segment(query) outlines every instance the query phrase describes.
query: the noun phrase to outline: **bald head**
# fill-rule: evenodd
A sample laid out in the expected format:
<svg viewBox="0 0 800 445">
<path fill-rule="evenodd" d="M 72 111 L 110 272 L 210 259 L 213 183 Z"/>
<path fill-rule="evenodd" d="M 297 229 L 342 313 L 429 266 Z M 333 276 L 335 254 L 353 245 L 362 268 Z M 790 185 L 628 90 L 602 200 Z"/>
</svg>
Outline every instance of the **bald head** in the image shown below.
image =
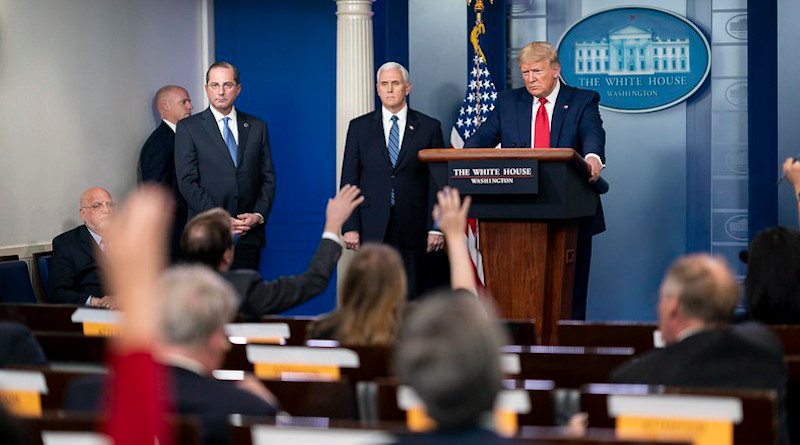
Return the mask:
<svg viewBox="0 0 800 445">
<path fill-rule="evenodd" d="M 100 235 L 104 235 L 114 216 L 115 204 L 109 192 L 103 188 L 99 187 L 92 187 L 84 192 L 81 196 L 79 212 L 81 219 L 88 228 Z"/>
<path fill-rule="evenodd" d="M 191 100 L 187 91 L 182 87 L 175 85 L 168 85 L 162 87 L 157 91 L 155 99 L 156 108 L 161 118 L 175 124 L 180 120 L 191 115 L 192 108 Z"/>
</svg>

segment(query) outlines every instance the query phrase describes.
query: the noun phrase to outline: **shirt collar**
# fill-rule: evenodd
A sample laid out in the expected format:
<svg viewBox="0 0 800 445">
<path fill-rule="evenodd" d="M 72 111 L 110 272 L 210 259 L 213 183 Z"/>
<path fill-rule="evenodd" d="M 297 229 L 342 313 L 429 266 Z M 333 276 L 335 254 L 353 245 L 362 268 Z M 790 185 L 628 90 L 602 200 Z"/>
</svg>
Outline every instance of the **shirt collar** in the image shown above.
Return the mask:
<svg viewBox="0 0 800 445">
<path fill-rule="evenodd" d="M 88 227 L 88 225 L 86 225 L 86 227 L 92 237 L 99 247 L 102 240 L 102 236 L 98 234 Z"/>
<path fill-rule="evenodd" d="M 546 96 L 547 103 L 551 104 L 555 104 L 558 95 L 560 90 L 560 81 L 557 81 L 555 86 L 554 88 L 549 95 Z M 538 102 L 538 98 L 536 98 L 537 100 Z"/>
<path fill-rule="evenodd" d="M 162 118 L 162 121 L 167 125 L 168 125 L 173 132 L 176 132 L 176 124 L 173 123 L 167 120 Z"/>
<path fill-rule="evenodd" d="M 398 117 L 398 121 L 405 121 L 407 117 L 408 109 L 407 103 L 401 110 L 396 113 L 391 112 L 383 106 L 381 107 L 382 113 L 382 120 L 385 122 L 390 120 L 392 115 L 396 115 Z"/>
<path fill-rule="evenodd" d="M 196 374 L 203 376 L 208 376 L 208 373 L 200 362 L 185 356 L 176 354 L 164 353 L 160 355 L 159 360 L 162 364 L 187 370 Z"/>
<path fill-rule="evenodd" d="M 231 111 L 227 116 L 221 113 L 212 106 L 208 106 L 211 112 L 214 117 L 216 122 L 220 122 L 223 118 L 224 117 L 230 117 L 232 121 L 236 122 L 237 120 L 237 113 L 234 105 Z"/>
<path fill-rule="evenodd" d="M 676 342 L 681 342 L 687 338 L 700 333 L 709 329 L 705 326 L 696 326 L 694 327 L 686 328 L 677 335 Z"/>
</svg>

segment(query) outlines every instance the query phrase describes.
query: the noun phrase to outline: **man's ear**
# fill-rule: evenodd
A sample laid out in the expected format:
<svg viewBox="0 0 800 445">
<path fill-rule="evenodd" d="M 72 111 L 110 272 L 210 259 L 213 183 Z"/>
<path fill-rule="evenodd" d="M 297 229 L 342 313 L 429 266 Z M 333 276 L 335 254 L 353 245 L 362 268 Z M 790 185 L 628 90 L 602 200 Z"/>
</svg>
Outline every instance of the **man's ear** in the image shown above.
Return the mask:
<svg viewBox="0 0 800 445">
<path fill-rule="evenodd" d="M 222 259 L 221 261 L 224 266 L 228 267 L 232 265 L 234 256 L 234 247 L 232 246 L 227 248 L 223 254 Z"/>
</svg>

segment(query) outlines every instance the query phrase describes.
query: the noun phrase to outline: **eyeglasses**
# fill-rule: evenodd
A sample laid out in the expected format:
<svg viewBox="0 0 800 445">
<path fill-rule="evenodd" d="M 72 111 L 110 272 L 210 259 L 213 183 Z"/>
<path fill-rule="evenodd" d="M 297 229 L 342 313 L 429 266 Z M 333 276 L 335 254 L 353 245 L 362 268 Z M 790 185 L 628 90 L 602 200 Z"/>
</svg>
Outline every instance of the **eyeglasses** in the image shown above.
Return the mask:
<svg viewBox="0 0 800 445">
<path fill-rule="evenodd" d="M 108 210 L 112 210 L 114 209 L 116 205 L 114 201 L 107 201 L 105 202 L 97 202 L 92 204 L 88 206 L 81 206 L 82 209 L 89 209 L 94 211 L 98 211 L 99 210 L 103 207 L 105 206 Z"/>
<path fill-rule="evenodd" d="M 229 91 L 233 89 L 236 85 L 235 83 L 231 82 L 227 82 L 223 84 L 220 84 L 215 82 L 213 83 L 207 84 L 207 87 L 214 91 L 219 91 L 220 88 L 222 88 L 226 91 Z"/>
</svg>

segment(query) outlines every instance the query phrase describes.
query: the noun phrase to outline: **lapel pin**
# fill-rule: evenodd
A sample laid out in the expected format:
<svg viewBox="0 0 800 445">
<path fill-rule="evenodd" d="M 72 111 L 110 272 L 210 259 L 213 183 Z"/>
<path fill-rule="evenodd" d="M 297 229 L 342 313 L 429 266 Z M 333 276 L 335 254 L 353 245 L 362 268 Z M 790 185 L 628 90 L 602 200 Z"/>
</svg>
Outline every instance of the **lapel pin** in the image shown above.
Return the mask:
<svg viewBox="0 0 800 445">
<path fill-rule="evenodd" d="M 569 107 L 566 103 L 563 107 L 563 109 L 568 109 Z"/>
<path fill-rule="evenodd" d="M 244 124 L 243 122 L 243 127 L 246 128 L 250 127 L 249 126 L 249 123 L 245 122 Z"/>
<path fill-rule="evenodd" d="M 414 126 L 413 125 L 409 125 L 409 129 L 412 130 L 414 130 Z"/>
</svg>

